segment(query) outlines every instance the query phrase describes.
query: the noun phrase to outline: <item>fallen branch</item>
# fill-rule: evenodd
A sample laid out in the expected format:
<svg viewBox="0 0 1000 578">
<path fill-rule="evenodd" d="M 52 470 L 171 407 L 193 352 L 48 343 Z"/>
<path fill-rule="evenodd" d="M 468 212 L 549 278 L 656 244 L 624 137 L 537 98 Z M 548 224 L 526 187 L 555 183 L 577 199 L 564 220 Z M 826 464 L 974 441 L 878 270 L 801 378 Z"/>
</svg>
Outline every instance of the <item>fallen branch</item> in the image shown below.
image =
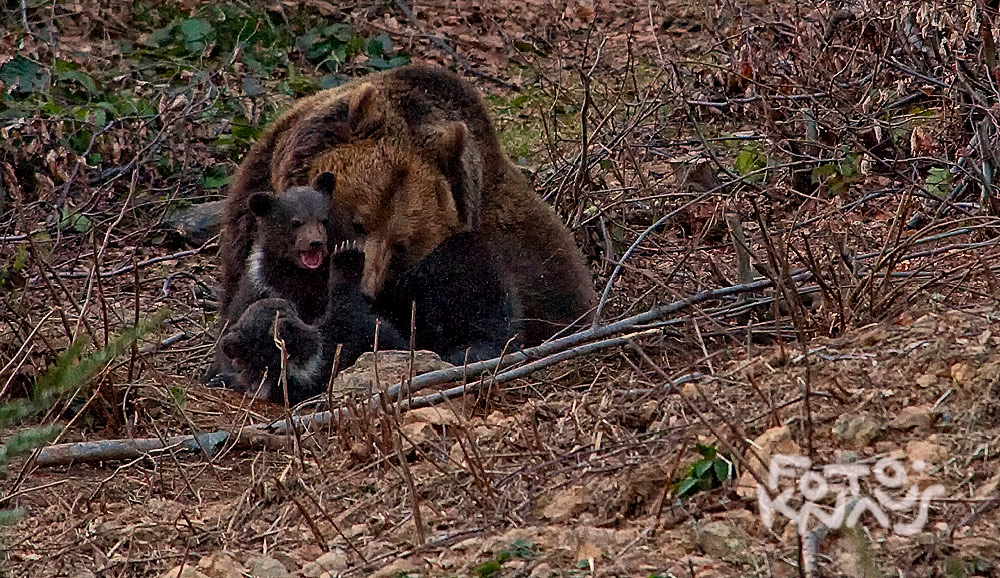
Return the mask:
<svg viewBox="0 0 1000 578">
<path fill-rule="evenodd" d="M 43 448 L 38 454 L 36 464 L 43 467 L 114 460 L 131 460 L 141 457 L 169 451 L 201 451 L 210 456 L 214 455 L 232 438 L 236 438 L 233 447 L 239 449 L 266 448 L 283 450 L 286 441 L 280 437 L 251 428 L 235 433 L 223 430 L 202 434 L 173 436 L 165 439 L 151 438 L 108 440 L 59 444 Z"/>
<path fill-rule="evenodd" d="M 658 333 L 662 329 L 648 326 L 673 313 L 703 302 L 768 288 L 772 285 L 771 280 L 763 279 L 755 282 L 700 292 L 685 298 L 615 322 L 591 328 L 498 358 L 428 373 L 392 385 L 384 393 L 387 399 L 409 400 L 401 402 L 400 409 L 410 409 L 427 406 L 477 391 L 483 387 L 516 379 L 548 366 L 600 350 L 622 345 L 634 339 Z M 68 443 L 49 446 L 39 451 L 36 463 L 40 466 L 66 465 L 72 462 L 86 462 L 133 459 L 168 449 L 200 451 L 211 457 L 235 436 L 235 447 L 284 447 L 283 435 L 289 432 L 289 422 L 297 428 L 318 428 L 337 421 L 348 414 L 348 408 L 342 407 L 266 424 L 257 424 L 243 429 L 239 434 L 223 430 L 205 434 L 174 436 L 165 440 L 155 438 Z M 485 372 L 493 373 L 492 377 L 424 396 L 410 397 L 414 393 L 434 386 L 462 380 Z M 368 406 L 379 407 L 381 392 L 368 399 Z M 802 273 L 791 278 L 797 282 L 810 278 L 811 273 Z M 524 362 L 528 362 L 518 368 L 511 367 Z"/>
</svg>

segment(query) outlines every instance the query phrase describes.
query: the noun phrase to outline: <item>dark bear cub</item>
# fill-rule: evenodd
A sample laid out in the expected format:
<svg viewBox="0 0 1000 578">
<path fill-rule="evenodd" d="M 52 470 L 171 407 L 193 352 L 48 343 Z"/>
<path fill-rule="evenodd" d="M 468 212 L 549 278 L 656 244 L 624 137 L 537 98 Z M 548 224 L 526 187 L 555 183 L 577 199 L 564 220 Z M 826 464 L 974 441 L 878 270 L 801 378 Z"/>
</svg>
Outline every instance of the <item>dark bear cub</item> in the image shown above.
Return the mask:
<svg viewBox="0 0 1000 578">
<path fill-rule="evenodd" d="M 229 385 L 235 390 L 250 393 L 256 398 L 282 402 L 285 395 L 280 385 L 281 355 L 274 338 L 275 332 L 284 343 L 288 357 L 285 371 L 289 403 L 295 404 L 325 391 L 339 346 L 341 367 L 350 366 L 362 353 L 374 350 L 376 325 L 380 321 L 370 303 L 361 292 L 359 281 L 363 258 L 359 252 L 348 249 L 331 254 L 331 277 L 323 286 L 329 285 L 328 300 L 325 314 L 313 324 L 307 324 L 296 312 L 290 302 L 284 299 L 269 298 L 256 301 L 243 314 L 235 325 L 226 332 L 221 341 L 222 353 L 233 362 L 236 371 Z M 390 323 L 384 321 L 379 329 L 379 349 L 406 349 L 407 343 Z"/>
<path fill-rule="evenodd" d="M 329 195 L 311 187 L 294 187 L 278 195 L 268 192 L 259 192 L 249 196 L 247 204 L 256 222 L 256 236 L 253 248 L 246 262 L 246 272 L 231 302 L 229 309 L 233 322 L 256 301 L 267 298 L 278 298 L 286 300 L 302 321 L 312 324 L 324 314 L 328 298 L 327 283 L 330 274 L 329 259 L 329 240 L 334 228 L 330 221 L 331 216 Z M 229 384 L 235 375 L 224 351 L 217 350 L 215 360 L 205 376 L 205 381 L 223 385 Z M 320 179 L 317 186 L 327 186 Z M 335 249 L 347 249 L 344 245 Z"/>
<path fill-rule="evenodd" d="M 364 353 L 374 349 L 376 325 L 380 322 L 378 337 L 379 350 L 408 350 L 413 309 L 415 303 L 414 347 L 433 351 L 455 366 L 498 356 L 517 331 L 518 308 L 509 285 L 490 252 L 471 234 L 460 234 L 448 239 L 418 264 L 393 276 L 380 296 L 373 302 L 362 293 L 360 281 L 364 259 L 358 251 L 335 252 L 331 257 L 328 306 L 325 315 L 313 325 L 305 324 L 286 300 L 266 299 L 253 303 L 222 339 L 222 351 L 235 362 L 237 370 L 232 388 L 281 403 L 284 395 L 278 381 L 281 368 L 280 352 L 273 340 L 273 324 L 278 316 L 277 335 L 284 341 L 289 360 L 285 368 L 290 405 L 324 392 L 339 345 L 341 368 L 350 366 Z"/>
<path fill-rule="evenodd" d="M 324 374 L 324 361 L 326 357 L 320 332 L 316 327 L 304 323 L 287 300 L 278 298 L 268 298 L 254 302 L 220 340 L 220 349 L 232 364 L 233 376 L 229 384 L 235 390 L 249 393 L 255 398 L 281 400 L 284 395 L 279 383 L 281 367 L 281 355 L 274 338 L 275 331 L 284 342 L 287 354 L 286 374 L 289 397 L 296 401 L 294 394 L 304 382 L 310 385 L 319 381 Z"/>
<path fill-rule="evenodd" d="M 257 238 L 247 262 L 247 273 L 234 299 L 234 311 L 240 311 L 259 299 L 270 297 L 284 298 L 290 301 L 301 318 L 309 322 L 319 318 L 325 311 L 327 296 L 325 288 L 330 273 L 329 268 L 330 205 L 329 196 L 312 187 L 295 187 L 278 195 L 268 192 L 255 193 L 249 197 L 249 206 L 257 222 Z"/>
<path fill-rule="evenodd" d="M 484 243 L 480 234 L 465 232 L 451 236 L 415 266 L 400 271 L 391 266 L 388 281 L 375 300 L 375 310 L 390 321 L 404 335 L 409 335 L 411 316 L 415 313 L 415 344 L 417 348 L 435 351 L 445 361 L 457 366 L 499 356 L 511 339 L 518 335 L 523 327 L 516 321 L 521 317 L 519 304 L 507 276 L 498 259 Z M 516 348 L 521 342 L 516 340 L 509 344 Z"/>
</svg>

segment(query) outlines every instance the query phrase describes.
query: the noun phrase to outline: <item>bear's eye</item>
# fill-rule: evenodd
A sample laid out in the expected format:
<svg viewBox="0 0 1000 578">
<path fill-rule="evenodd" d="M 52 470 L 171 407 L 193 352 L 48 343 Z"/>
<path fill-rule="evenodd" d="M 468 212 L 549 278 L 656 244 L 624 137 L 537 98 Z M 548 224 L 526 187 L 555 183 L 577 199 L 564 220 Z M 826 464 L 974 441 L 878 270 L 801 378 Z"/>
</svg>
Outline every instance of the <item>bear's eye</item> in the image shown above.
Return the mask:
<svg viewBox="0 0 1000 578">
<path fill-rule="evenodd" d="M 325 218 L 321 219 L 321 223 L 323 226 L 327 226 L 331 223 L 330 222 L 328 218 Z"/>
<path fill-rule="evenodd" d="M 406 250 L 405 244 L 402 242 L 397 242 L 393 244 L 393 250 L 395 254 L 400 255 L 404 254 Z"/>
<path fill-rule="evenodd" d="M 291 222 L 292 227 L 301 227 L 303 223 L 300 219 L 292 219 Z"/>
<path fill-rule="evenodd" d="M 366 229 L 362 223 L 356 221 L 353 224 L 353 229 L 355 234 L 359 236 L 364 236 L 368 233 Z"/>
</svg>

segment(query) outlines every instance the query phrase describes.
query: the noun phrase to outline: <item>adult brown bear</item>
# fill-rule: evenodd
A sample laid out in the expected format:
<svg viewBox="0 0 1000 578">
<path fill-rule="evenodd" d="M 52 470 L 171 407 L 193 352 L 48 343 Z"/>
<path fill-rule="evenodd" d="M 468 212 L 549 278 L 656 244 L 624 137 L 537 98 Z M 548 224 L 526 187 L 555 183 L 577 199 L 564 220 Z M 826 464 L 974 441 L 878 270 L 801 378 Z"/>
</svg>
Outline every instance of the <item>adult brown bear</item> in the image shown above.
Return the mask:
<svg viewBox="0 0 1000 578">
<path fill-rule="evenodd" d="M 595 300 L 592 280 L 574 240 L 555 212 L 533 191 L 529 182 L 501 151 L 494 127 L 474 87 L 442 68 L 415 65 L 374 74 L 300 100 L 265 132 L 243 161 L 231 187 L 227 201 L 221 250 L 222 290 L 221 323 L 234 323 L 242 312 L 233 308 L 233 299 L 244 275 L 255 234 L 255 220 L 248 209 L 248 197 L 259 191 L 283 191 L 315 182 L 324 172 L 333 174 L 332 210 L 353 223 L 352 238 L 362 246 L 365 257 L 361 288 L 375 302 L 394 275 L 420 262 L 447 239 L 461 232 L 475 232 L 481 244 L 490 248 L 508 276 L 521 310 L 524 344 L 540 343 L 564 326 L 588 317 Z"/>
</svg>

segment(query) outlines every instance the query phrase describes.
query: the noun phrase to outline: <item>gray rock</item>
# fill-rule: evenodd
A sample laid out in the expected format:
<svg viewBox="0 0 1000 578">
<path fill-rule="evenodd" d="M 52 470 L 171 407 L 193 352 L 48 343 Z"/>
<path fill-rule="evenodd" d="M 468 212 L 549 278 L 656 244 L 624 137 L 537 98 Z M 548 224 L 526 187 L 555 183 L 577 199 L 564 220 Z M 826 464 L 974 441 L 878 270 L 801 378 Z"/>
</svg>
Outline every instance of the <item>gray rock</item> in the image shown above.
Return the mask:
<svg viewBox="0 0 1000 578">
<path fill-rule="evenodd" d="M 388 351 L 377 352 L 377 366 L 379 383 L 375 383 L 376 358 L 374 353 L 365 353 L 350 367 L 340 372 L 333 383 L 333 392 L 336 399 L 353 398 L 366 398 L 374 392 L 380 391 L 409 377 L 410 363 L 410 353 L 406 351 Z M 412 370 L 414 376 L 437 370 L 454 367 L 441 360 L 437 354 L 429 351 L 415 351 Z"/>
<path fill-rule="evenodd" d="M 195 246 L 200 246 L 219 233 L 221 229 L 224 201 L 214 201 L 193 205 L 167 214 L 161 222 L 162 228 L 175 233 L 186 243 Z"/>
<path fill-rule="evenodd" d="M 257 557 L 248 561 L 249 574 L 254 578 L 290 578 L 290 573 L 281 563 L 274 559 L 266 557 Z"/>
</svg>

